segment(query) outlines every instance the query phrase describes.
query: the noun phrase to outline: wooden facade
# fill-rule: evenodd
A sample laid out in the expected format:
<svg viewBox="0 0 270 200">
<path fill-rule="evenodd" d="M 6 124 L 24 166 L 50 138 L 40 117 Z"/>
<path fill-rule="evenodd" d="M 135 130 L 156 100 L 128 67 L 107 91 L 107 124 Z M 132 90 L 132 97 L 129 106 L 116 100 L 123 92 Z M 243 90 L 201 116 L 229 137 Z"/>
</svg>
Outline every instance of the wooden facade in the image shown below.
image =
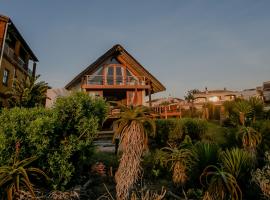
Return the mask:
<svg viewBox="0 0 270 200">
<path fill-rule="evenodd" d="M 5 105 L 6 98 L 5 93 L 12 88 L 14 80 L 17 79 L 22 80 L 26 78 L 27 76 L 31 76 L 35 75 L 36 67 L 36 63 L 38 60 L 18 30 L 10 19 L 6 16 L 0 15 L 0 103 Z M 33 65 L 30 68 L 30 63 Z"/>
<path fill-rule="evenodd" d="M 65 88 L 68 90 L 81 90 L 86 92 L 92 96 L 100 96 L 105 98 L 106 100 L 118 102 L 125 105 L 146 105 L 145 100 L 146 95 L 151 101 L 151 94 L 166 90 L 165 87 L 152 75 L 136 60 L 120 45 L 115 45 L 103 55 L 99 58 L 82 72 L 74 78 L 71 82 L 67 84 Z"/>
</svg>

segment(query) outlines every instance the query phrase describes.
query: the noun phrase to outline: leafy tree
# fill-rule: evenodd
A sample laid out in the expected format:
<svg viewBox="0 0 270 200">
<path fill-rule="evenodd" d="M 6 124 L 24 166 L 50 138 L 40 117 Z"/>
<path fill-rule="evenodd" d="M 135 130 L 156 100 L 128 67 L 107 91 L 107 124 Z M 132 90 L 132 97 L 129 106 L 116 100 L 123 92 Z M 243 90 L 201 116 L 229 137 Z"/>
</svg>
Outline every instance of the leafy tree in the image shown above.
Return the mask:
<svg viewBox="0 0 270 200">
<path fill-rule="evenodd" d="M 144 107 L 140 106 L 132 107 L 122 107 L 123 111 L 120 115 L 119 121 L 118 119 L 115 123 L 118 128 L 115 134 L 115 137 L 119 137 L 120 143 L 123 153 L 121 157 L 119 167 L 116 173 L 115 177 L 116 181 L 116 185 L 117 199 L 124 200 L 128 198 L 129 192 L 133 185 L 137 180 L 141 171 L 141 167 L 140 162 L 144 151 L 147 147 L 147 132 L 145 128 L 146 126 L 152 130 L 151 133 L 155 133 L 155 123 L 149 118 L 148 113 L 148 109 Z"/>
<path fill-rule="evenodd" d="M 196 94 L 200 92 L 198 89 L 195 89 L 187 91 L 187 95 L 184 97 L 187 102 L 190 103 L 191 103 L 190 109 L 191 113 L 191 117 L 193 117 L 194 113 L 194 102 L 195 98 L 194 94 Z"/>
<path fill-rule="evenodd" d="M 11 90 L 6 93 L 9 97 L 9 101 L 10 107 L 18 106 L 19 107 L 25 107 L 29 108 L 37 106 L 44 106 L 47 96 L 46 98 L 46 94 L 48 87 L 49 87 L 47 83 L 43 81 L 37 82 L 38 78 L 39 79 L 40 75 L 34 77 L 32 76 L 28 76 L 24 79 L 16 79 L 13 86 Z"/>
</svg>

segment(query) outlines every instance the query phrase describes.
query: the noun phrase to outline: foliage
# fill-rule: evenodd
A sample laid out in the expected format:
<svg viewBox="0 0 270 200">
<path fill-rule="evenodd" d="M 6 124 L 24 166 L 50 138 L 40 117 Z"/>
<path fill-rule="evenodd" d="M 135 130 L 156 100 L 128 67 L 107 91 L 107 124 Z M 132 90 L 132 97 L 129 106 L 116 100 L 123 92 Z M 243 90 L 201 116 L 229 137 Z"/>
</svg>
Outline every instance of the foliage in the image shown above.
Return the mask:
<svg viewBox="0 0 270 200">
<path fill-rule="evenodd" d="M 188 179 L 187 171 L 188 173 L 188 171 L 194 163 L 194 156 L 190 146 L 187 145 L 189 144 L 183 143 L 179 148 L 173 147 L 175 148 L 169 147 L 164 147 L 162 150 L 163 153 L 160 154 L 160 157 L 155 158 L 160 160 L 159 161 L 162 165 L 164 164 L 165 166 L 170 165 L 170 170 L 174 173 L 172 174 L 173 182 L 177 185 L 184 185 Z"/>
<path fill-rule="evenodd" d="M 47 96 L 46 98 L 46 93 L 48 88 L 48 84 L 43 81 L 37 82 L 38 78 L 39 79 L 40 75 L 34 77 L 32 76 L 28 76 L 24 79 L 16 79 L 14 83 L 14 85 L 11 90 L 7 92 L 8 98 L 9 96 L 9 103 L 10 107 L 18 106 L 19 107 L 25 107 L 29 108 L 37 106 L 44 106 Z"/>
<path fill-rule="evenodd" d="M 6 196 L 8 200 L 10 200 L 14 199 L 16 194 L 20 193 L 21 190 L 28 190 L 35 199 L 35 195 L 33 187 L 31 181 L 30 183 L 29 175 L 41 175 L 48 179 L 47 175 L 41 170 L 37 168 L 29 167 L 27 166 L 30 165 L 35 159 L 36 161 L 36 157 L 32 157 L 20 161 L 15 158 L 14 161 L 13 165 L 9 166 L 4 165 L 0 167 L 0 188 L 4 188 L 6 192 Z"/>
<path fill-rule="evenodd" d="M 54 189 L 65 189 L 71 182 L 76 180 L 75 174 L 81 175 L 83 167 L 90 164 L 89 158 L 93 150 L 92 142 L 97 133 L 98 126 L 105 118 L 108 107 L 104 100 L 100 99 L 94 99 L 83 93 L 75 93 L 68 97 L 59 98 L 56 102 L 55 106 L 51 109 L 37 108 L 14 108 L 9 110 L 4 109 L 0 115 L 0 137 L 1 141 L 0 146 L 0 165 L 6 165 L 11 163 L 14 157 L 14 145 L 19 141 L 21 145 L 20 156 L 21 159 L 33 156 L 35 155 L 39 157 L 36 163 L 38 167 L 46 171 L 52 179 Z"/>
<path fill-rule="evenodd" d="M 240 188 L 234 176 L 231 174 L 225 171 L 221 168 L 216 167 L 216 166 L 211 165 L 207 167 L 206 167 L 200 177 L 200 182 L 201 180 L 202 185 L 207 186 L 207 190 L 205 194 L 204 199 L 215 199 L 224 200 L 228 199 L 235 200 L 241 200 L 242 198 L 242 193 Z"/>
<path fill-rule="evenodd" d="M 261 134 L 257 131 L 251 127 L 240 127 L 239 131 L 238 132 L 238 139 L 242 141 L 242 144 L 245 149 L 252 151 L 254 151 L 260 143 L 262 139 Z"/>
<path fill-rule="evenodd" d="M 117 185 L 116 184 L 117 199 L 122 200 L 127 199 L 129 195 L 130 190 L 134 184 L 138 179 L 139 175 L 141 171 L 141 166 L 140 162 L 144 151 L 147 147 L 147 140 L 148 142 L 147 132 L 145 129 L 146 124 L 152 131 L 149 133 L 155 133 L 155 123 L 147 116 L 148 112 L 147 108 L 140 106 L 131 107 L 123 108 L 124 110 L 120 115 L 118 120 L 115 122 L 117 129 L 114 137 L 118 137 L 120 141 L 120 148 L 122 148 L 123 153 L 121 157 L 119 167 L 116 173 L 115 177 Z"/>
<path fill-rule="evenodd" d="M 244 177 L 245 181 L 248 174 L 249 176 L 249 172 L 253 169 L 255 162 L 254 164 L 254 159 L 252 154 L 249 153 L 249 152 L 242 149 L 236 148 L 234 148 L 230 150 L 226 149 L 225 151 L 221 152 L 220 157 L 221 164 L 224 170 L 225 171 L 231 174 L 238 180 Z"/>
<path fill-rule="evenodd" d="M 159 146 L 166 146 L 167 143 L 178 143 L 178 144 L 184 139 L 185 135 L 189 135 L 193 140 L 198 140 L 203 137 L 205 133 L 206 133 L 208 128 L 208 124 L 207 121 L 198 119 L 186 118 L 182 118 L 184 119 L 159 119 L 155 121 L 156 125 L 156 131 L 157 129 L 155 140 Z"/>
<path fill-rule="evenodd" d="M 260 188 L 264 196 L 269 199 L 270 197 L 270 156 L 269 152 L 265 152 L 265 159 L 266 163 L 264 167 L 261 169 L 257 169 L 254 173 L 253 171 L 252 178 L 253 182 L 255 182 Z"/>
<path fill-rule="evenodd" d="M 214 165 L 218 162 L 218 158 L 219 152 L 220 151 L 219 146 L 213 143 L 210 143 L 198 142 L 194 145 L 193 149 L 195 158 L 195 164 L 192 169 L 192 175 L 196 182 L 199 180 L 197 179 L 206 167 L 210 165 Z"/>
</svg>

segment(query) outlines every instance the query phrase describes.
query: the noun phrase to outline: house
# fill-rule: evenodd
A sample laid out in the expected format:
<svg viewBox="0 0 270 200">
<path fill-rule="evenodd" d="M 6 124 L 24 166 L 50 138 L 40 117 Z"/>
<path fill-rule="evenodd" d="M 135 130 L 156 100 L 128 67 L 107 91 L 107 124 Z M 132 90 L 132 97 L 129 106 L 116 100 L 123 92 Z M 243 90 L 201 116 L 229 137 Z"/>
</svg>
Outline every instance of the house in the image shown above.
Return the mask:
<svg viewBox="0 0 270 200">
<path fill-rule="evenodd" d="M 270 81 L 265 81 L 267 82 L 263 82 L 263 88 L 262 86 L 263 92 L 263 97 L 265 102 L 269 104 L 270 102 Z"/>
<path fill-rule="evenodd" d="M 80 73 L 64 87 L 71 91 L 86 91 L 89 95 L 102 97 L 109 101 L 114 101 L 126 105 L 147 105 L 145 99 L 148 95 L 149 102 L 148 106 L 151 106 L 151 95 L 158 92 L 164 91 L 165 87 L 148 71 L 130 54 L 124 49 L 121 45 L 117 44 L 110 49 L 93 63 Z"/>
<path fill-rule="evenodd" d="M 209 90 L 206 88 L 205 87 L 205 91 L 198 92 L 194 94 L 194 99 L 195 97 L 194 104 L 196 108 L 201 108 L 204 104 L 209 102 L 214 104 L 216 105 L 220 105 L 224 103 L 222 102 L 234 100 L 239 95 L 237 91 L 232 91 L 228 90 L 225 88 L 222 90 Z"/>
<path fill-rule="evenodd" d="M 23 80 L 28 76 L 35 76 L 36 70 L 36 62 L 38 62 L 37 58 L 16 27 L 9 17 L 4 16 L 0 14 L 0 100 L 5 106 L 6 97 L 5 93 L 12 88 L 15 79 Z M 33 65 L 30 68 L 30 63 Z"/>
</svg>

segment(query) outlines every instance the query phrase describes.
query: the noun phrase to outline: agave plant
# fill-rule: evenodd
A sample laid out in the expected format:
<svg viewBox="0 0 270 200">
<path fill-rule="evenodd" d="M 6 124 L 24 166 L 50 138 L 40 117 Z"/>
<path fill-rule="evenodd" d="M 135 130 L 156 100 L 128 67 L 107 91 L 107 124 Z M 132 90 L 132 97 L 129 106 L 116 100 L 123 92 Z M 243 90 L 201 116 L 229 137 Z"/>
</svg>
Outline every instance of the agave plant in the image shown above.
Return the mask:
<svg viewBox="0 0 270 200">
<path fill-rule="evenodd" d="M 154 121 L 149 118 L 148 114 L 148 110 L 146 107 L 138 106 L 130 107 L 124 109 L 120 114 L 119 119 L 115 122 L 117 129 L 114 136 L 119 138 L 119 145 L 123 152 L 120 161 L 119 167 L 115 175 L 116 185 L 117 199 L 124 200 L 128 198 L 130 190 L 134 184 L 138 179 L 139 175 L 141 171 L 141 164 L 140 164 L 143 153 L 147 148 L 147 144 L 148 138 L 146 128 L 146 126 L 152 130 L 151 133 L 155 133 L 155 125 Z"/>
<path fill-rule="evenodd" d="M 239 138 L 242 142 L 243 147 L 246 149 L 254 152 L 257 146 L 261 143 L 262 137 L 260 133 L 251 127 L 241 127 L 238 132 L 238 140 Z"/>
<path fill-rule="evenodd" d="M 29 191 L 33 198 L 35 198 L 35 195 L 32 183 L 30 182 L 29 175 L 41 175 L 45 177 L 47 179 L 49 179 L 45 173 L 41 170 L 37 168 L 29 167 L 26 166 L 30 165 L 35 159 L 36 161 L 36 157 L 32 157 L 19 161 L 17 161 L 15 157 L 14 162 L 12 166 L 1 166 L 0 169 L 0 188 L 4 188 L 6 192 L 6 196 L 8 200 L 12 200 L 15 199 L 15 195 L 20 193 L 20 191 L 25 190 Z"/>
<path fill-rule="evenodd" d="M 225 171 L 221 168 L 216 167 L 216 166 L 211 165 L 207 167 L 206 167 L 200 177 L 200 181 L 202 185 L 207 187 L 207 191 L 206 191 L 203 199 L 206 199 L 211 200 L 209 199 L 218 200 L 224 200 L 228 199 L 235 200 L 241 200 L 242 198 L 242 193 L 240 188 L 234 176 L 231 174 Z"/>
</svg>

